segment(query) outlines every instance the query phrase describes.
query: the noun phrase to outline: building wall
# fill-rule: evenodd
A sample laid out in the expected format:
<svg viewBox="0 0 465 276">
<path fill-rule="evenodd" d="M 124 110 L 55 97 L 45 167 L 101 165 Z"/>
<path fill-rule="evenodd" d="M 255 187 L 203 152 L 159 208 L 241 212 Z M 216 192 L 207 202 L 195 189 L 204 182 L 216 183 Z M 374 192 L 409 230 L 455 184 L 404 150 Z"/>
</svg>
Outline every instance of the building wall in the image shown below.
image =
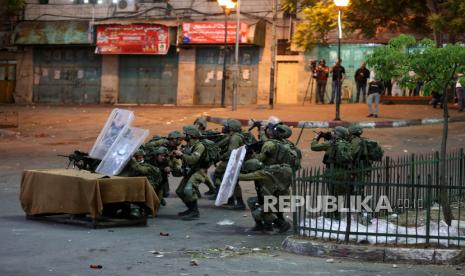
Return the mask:
<svg viewBox="0 0 465 276">
<path fill-rule="evenodd" d="M 148 20 L 154 23 L 159 23 L 171 26 L 177 26 L 184 21 L 199 21 L 206 20 L 223 22 L 222 10 L 215 1 L 199 0 L 170 0 L 169 3 L 173 9 L 171 13 L 155 7 L 167 8 L 167 3 L 138 3 L 137 15 L 130 20 Z M 115 4 L 112 4 L 110 0 L 103 0 L 103 4 L 74 4 L 68 0 L 49 0 L 49 4 L 42 5 L 31 3 L 27 5 L 25 12 L 25 20 L 51 21 L 60 20 L 78 20 L 107 19 L 115 22 L 127 20 L 128 13 L 117 13 Z M 194 105 L 195 88 L 196 52 L 195 47 L 189 48 L 178 48 L 179 55 L 178 72 L 177 105 Z M 100 95 L 100 103 L 118 103 L 119 85 L 119 62 L 118 55 L 104 55 L 102 61 L 102 71 Z M 269 104 L 271 55 L 271 24 L 267 23 L 264 47 L 260 48 L 258 71 L 257 103 L 261 105 Z M 241 20 L 250 24 L 256 23 L 261 17 L 270 19 L 271 13 L 270 0 L 243 1 L 241 7 Z M 30 59 L 22 65 L 27 69 L 23 74 L 21 83 L 17 88 L 17 92 L 21 99 L 32 101 L 32 94 L 33 72 L 30 72 L 31 78 L 27 77 L 32 68 L 33 59 L 31 55 L 22 55 L 23 60 Z M 279 20 L 277 31 L 277 39 L 289 38 L 288 28 L 282 27 L 289 24 L 289 20 Z M 230 14 L 230 20 L 235 22 L 235 14 Z M 193 9 L 188 11 L 185 9 Z"/>
<path fill-rule="evenodd" d="M 33 98 L 33 88 L 34 74 L 33 53 L 33 49 L 30 47 L 25 47 L 22 51 L 18 51 L 17 56 L 16 82 L 16 87 L 14 97 L 16 103 L 31 103 Z"/>
<path fill-rule="evenodd" d="M 100 103 L 111 104 L 117 103 L 119 90 L 119 55 L 103 55 L 102 60 L 102 73 L 101 82 L 100 99 Z"/>
</svg>

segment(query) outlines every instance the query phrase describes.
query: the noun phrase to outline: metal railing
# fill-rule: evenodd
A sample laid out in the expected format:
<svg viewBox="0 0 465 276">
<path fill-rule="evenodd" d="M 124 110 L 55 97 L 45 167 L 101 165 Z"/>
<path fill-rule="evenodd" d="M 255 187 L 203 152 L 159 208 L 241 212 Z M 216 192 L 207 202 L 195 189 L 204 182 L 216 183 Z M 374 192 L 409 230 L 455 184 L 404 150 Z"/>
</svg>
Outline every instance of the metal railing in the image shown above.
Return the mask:
<svg viewBox="0 0 465 276">
<path fill-rule="evenodd" d="M 440 162 L 439 153 L 410 155 L 396 158 L 387 157 L 381 161 L 365 167 L 361 164 L 353 168 L 310 168 L 299 171 L 293 182 L 292 191 L 294 202 L 293 218 L 295 235 L 339 241 L 378 244 L 441 246 L 447 247 L 465 245 L 465 179 L 465 156 L 463 148 L 447 154 L 446 165 L 446 185 L 442 186 L 448 194 L 448 204 L 452 210 L 453 219 L 450 226 L 443 221 L 442 207 L 439 203 L 440 189 Z M 334 206 L 334 199 L 336 199 L 336 210 L 329 208 Z"/>
</svg>

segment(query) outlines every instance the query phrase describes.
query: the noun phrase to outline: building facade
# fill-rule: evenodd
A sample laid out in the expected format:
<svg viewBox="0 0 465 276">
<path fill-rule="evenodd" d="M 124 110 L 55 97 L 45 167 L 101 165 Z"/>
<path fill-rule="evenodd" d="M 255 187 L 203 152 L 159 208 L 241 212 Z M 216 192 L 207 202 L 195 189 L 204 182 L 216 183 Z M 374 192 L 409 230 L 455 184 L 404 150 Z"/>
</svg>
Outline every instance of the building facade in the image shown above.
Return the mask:
<svg viewBox="0 0 465 276">
<path fill-rule="evenodd" d="M 228 16 L 226 24 L 223 11 L 216 1 L 206 0 L 141 0 L 137 2 L 128 0 L 38 0 L 36 4 L 29 0 L 24 12 L 24 20 L 17 25 L 11 39 L 14 45 L 18 47 L 16 76 L 17 80 L 14 96 L 15 103 L 78 104 L 141 104 L 186 105 L 220 105 L 224 58 L 226 60 L 226 83 L 225 103 L 232 104 L 232 66 L 234 59 L 235 27 L 236 16 L 234 11 Z M 270 96 L 270 78 L 272 34 L 270 1 L 265 0 L 241 1 L 241 17 L 239 59 L 238 104 L 268 104 Z M 277 55 L 275 103 L 297 103 L 303 100 L 310 75 L 305 69 L 305 57 L 303 53 L 289 55 L 280 50 L 283 55 Z M 291 20 L 278 13 L 277 41 L 287 41 L 290 37 L 289 26 L 293 24 Z M 129 45 L 125 39 L 133 39 L 138 36 L 139 45 Z M 226 51 L 224 45 L 224 33 L 225 25 L 228 31 Z"/>
</svg>

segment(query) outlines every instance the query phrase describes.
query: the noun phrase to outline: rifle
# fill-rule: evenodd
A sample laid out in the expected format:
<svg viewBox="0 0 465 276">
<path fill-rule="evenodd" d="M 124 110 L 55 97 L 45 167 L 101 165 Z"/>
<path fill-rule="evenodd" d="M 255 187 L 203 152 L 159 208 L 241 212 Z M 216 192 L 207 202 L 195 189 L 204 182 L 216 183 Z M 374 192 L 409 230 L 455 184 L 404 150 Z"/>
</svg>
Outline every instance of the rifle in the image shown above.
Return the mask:
<svg viewBox="0 0 465 276">
<path fill-rule="evenodd" d="M 247 145 L 246 146 L 246 150 L 247 154 L 251 153 L 249 154 L 260 152 L 262 147 L 264 143 L 264 141 L 257 141 L 257 142 Z"/>
<path fill-rule="evenodd" d="M 324 131 L 326 132 L 320 131 L 321 132 L 312 131 L 317 134 L 316 140 L 318 141 L 322 138 L 323 138 L 328 141 L 332 139 L 332 133 L 329 131 Z"/>
<path fill-rule="evenodd" d="M 205 139 L 210 140 L 214 142 L 216 142 L 218 141 L 226 135 L 220 132 L 209 132 L 201 135 L 200 139 Z"/>
<path fill-rule="evenodd" d="M 73 168 L 77 168 L 76 167 L 80 170 L 86 170 L 91 172 L 95 172 L 95 170 L 98 166 L 100 162 L 100 160 L 89 157 L 88 153 L 82 152 L 78 150 L 75 150 L 72 154 L 68 155 L 64 155 L 58 154 L 57 156 L 63 157 L 67 157 L 69 161 L 67 167 L 66 166 L 67 170 L 69 168 L 71 164 L 73 164 Z"/>
<path fill-rule="evenodd" d="M 262 121 L 258 121 L 258 120 L 251 119 L 249 123 L 249 126 L 251 122 L 251 125 L 248 130 L 248 132 L 252 131 L 255 128 L 261 129 L 260 128 L 262 125 Z"/>
</svg>

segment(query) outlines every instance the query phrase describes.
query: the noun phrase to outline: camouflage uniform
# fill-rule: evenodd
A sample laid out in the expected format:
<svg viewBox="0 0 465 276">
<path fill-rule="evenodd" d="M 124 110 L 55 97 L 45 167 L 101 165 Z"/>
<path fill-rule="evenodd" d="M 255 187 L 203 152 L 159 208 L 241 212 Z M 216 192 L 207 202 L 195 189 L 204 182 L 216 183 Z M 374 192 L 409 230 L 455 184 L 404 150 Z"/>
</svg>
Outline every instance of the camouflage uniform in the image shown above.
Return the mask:
<svg viewBox="0 0 465 276">
<path fill-rule="evenodd" d="M 158 148 L 163 147 L 167 149 L 170 153 L 174 151 L 178 150 L 179 145 L 182 138 L 182 134 L 178 131 L 173 131 L 169 133 L 167 138 L 157 138 L 155 137 L 150 141 L 144 145 L 144 149 L 146 150 L 149 155 L 153 156 L 153 153 L 157 151 Z M 170 166 L 174 176 L 181 176 L 180 174 L 176 174 L 176 172 L 180 171 L 181 161 L 170 154 L 169 155 L 169 166 Z M 170 189 L 168 180 L 166 176 L 166 181 L 163 181 L 162 186 L 163 192 L 163 196 L 165 197 L 169 196 Z M 158 166 L 152 162 L 153 158 L 150 158 L 149 162 L 153 165 Z"/>
<path fill-rule="evenodd" d="M 183 128 L 184 132 L 186 136 L 187 146 L 183 153 L 182 158 L 184 164 L 188 167 L 188 171 L 184 175 L 183 179 L 176 190 L 176 192 L 179 197 L 187 206 L 188 210 L 178 213 L 179 216 L 183 216 L 185 220 L 196 219 L 199 217 L 199 213 L 197 203 L 199 192 L 198 187 L 201 183 L 205 183 L 207 176 L 207 169 L 210 164 L 204 164 L 202 158 L 206 149 L 204 145 L 199 141 L 200 133 L 198 129 L 195 126 L 191 125 Z"/>
<path fill-rule="evenodd" d="M 134 154 L 134 158 L 130 159 L 130 160 L 123 170 L 119 175 L 120 176 L 132 177 L 145 176 L 148 180 L 153 189 L 154 189 L 156 193 L 160 186 L 162 179 L 162 175 L 159 169 L 144 161 L 143 158 L 145 156 L 145 152 L 140 149 Z M 133 204 L 125 203 L 112 203 L 110 204 L 106 204 L 104 215 L 112 215 L 119 212 L 118 210 L 122 210 L 123 217 L 131 216 L 135 217 L 139 217 L 144 212 L 140 207 Z M 140 161 L 136 161 L 139 159 Z M 130 215 L 128 214 L 130 211 Z"/>
<path fill-rule="evenodd" d="M 229 159 L 230 155 L 233 150 L 238 148 L 244 145 L 244 138 L 241 132 L 241 123 L 237 120 L 233 119 L 229 119 L 224 122 L 224 126 L 223 133 L 227 134 L 217 143 L 217 144 L 221 151 L 220 160 L 221 160 L 217 165 L 215 170 L 214 175 L 216 190 L 218 191 L 222 181 Z M 245 209 L 245 205 L 242 198 L 242 192 L 239 183 L 236 184 L 234 191 L 233 197 L 228 200 L 228 205 L 230 205 L 237 209 Z"/>
<path fill-rule="evenodd" d="M 326 151 L 322 162 L 325 164 L 326 168 L 324 177 L 330 182 L 330 194 L 335 196 L 344 195 L 348 194 L 347 188 L 350 188 L 345 184 L 350 180 L 350 176 L 348 172 L 351 164 L 340 164 L 336 163 L 331 157 L 335 148 L 336 143 L 340 140 L 348 140 L 348 131 L 346 128 L 338 126 L 332 132 L 332 139 L 319 143 L 319 138 L 317 137 L 314 138 L 311 143 L 311 151 Z M 331 183 L 333 180 L 339 183 Z"/>
<path fill-rule="evenodd" d="M 148 162 L 159 169 L 162 177 L 160 183 L 159 188 L 156 192 L 161 201 L 161 204 L 164 205 L 166 204 L 164 197 L 165 194 L 169 193 L 169 173 L 176 177 L 181 177 L 182 175 L 181 169 L 178 160 L 174 158 L 168 156 L 170 151 L 164 146 L 160 146 L 153 151 L 148 153 L 149 158 Z M 169 169 L 167 172 L 167 168 Z"/>
<path fill-rule="evenodd" d="M 256 224 L 252 231 L 272 231 L 272 222 L 277 226 L 280 232 L 285 232 L 290 229 L 290 224 L 285 220 L 283 214 L 278 211 L 277 213 L 267 212 L 264 211 L 264 196 L 273 196 L 277 197 L 290 194 L 289 188 L 291 184 L 293 172 L 289 165 L 285 164 L 266 166 L 256 159 L 250 159 L 245 162 L 238 180 L 245 181 L 254 181 L 257 193 L 257 197 L 250 197 L 247 201 Z M 278 209 L 279 209 L 279 206 L 274 206 Z"/>
</svg>

